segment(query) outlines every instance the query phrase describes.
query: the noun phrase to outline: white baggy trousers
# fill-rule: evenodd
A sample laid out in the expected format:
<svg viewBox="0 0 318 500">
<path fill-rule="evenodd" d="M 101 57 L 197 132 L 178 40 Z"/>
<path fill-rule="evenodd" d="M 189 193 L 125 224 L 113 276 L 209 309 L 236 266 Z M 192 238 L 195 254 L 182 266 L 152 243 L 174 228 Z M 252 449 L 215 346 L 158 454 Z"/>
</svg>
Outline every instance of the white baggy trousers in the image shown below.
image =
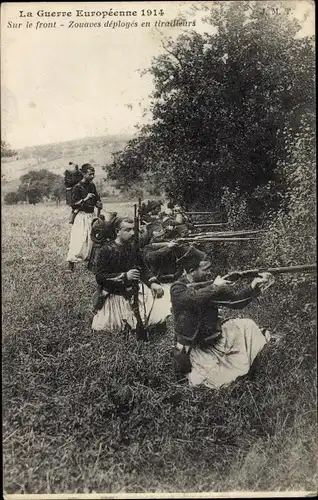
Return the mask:
<svg viewBox="0 0 318 500">
<path fill-rule="evenodd" d="M 69 249 L 67 257 L 67 261 L 75 263 L 87 260 L 90 254 L 92 247 L 93 243 L 90 236 L 92 221 L 94 217 L 94 213 L 86 213 L 81 211 L 76 215 L 71 231 L 71 236 Z"/>
<path fill-rule="evenodd" d="M 136 326 L 136 319 L 132 309 L 130 301 L 119 295 L 111 295 L 106 298 L 104 306 L 94 316 L 92 324 L 92 329 L 96 331 L 103 331 L 115 334 L 123 331 L 127 323 L 133 330 Z M 163 286 L 164 290 L 164 296 L 159 299 L 154 299 L 150 289 L 146 286 L 141 285 L 139 291 L 139 299 L 140 311 L 142 319 L 147 319 L 146 326 L 151 326 L 163 323 L 171 313 L 170 294 L 169 287 Z"/>
<path fill-rule="evenodd" d="M 204 351 L 198 348 L 194 348 L 190 353 L 190 359 L 192 370 L 187 376 L 190 386 L 196 386 L 201 384 L 213 389 L 228 385 L 233 381 L 240 376 L 246 375 L 249 371 L 253 362 L 266 343 L 266 339 L 255 322 L 247 317 L 240 319 L 231 319 L 224 322 L 222 326 L 222 333 L 221 338 L 214 347 Z M 181 350 L 182 346 L 177 344 L 178 349 Z"/>
</svg>

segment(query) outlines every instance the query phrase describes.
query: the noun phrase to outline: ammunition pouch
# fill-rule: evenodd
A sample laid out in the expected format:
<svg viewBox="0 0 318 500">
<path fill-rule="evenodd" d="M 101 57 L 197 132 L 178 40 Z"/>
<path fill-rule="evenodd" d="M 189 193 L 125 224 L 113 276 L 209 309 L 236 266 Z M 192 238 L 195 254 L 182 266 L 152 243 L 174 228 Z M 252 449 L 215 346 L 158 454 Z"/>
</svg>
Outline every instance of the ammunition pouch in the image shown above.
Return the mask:
<svg viewBox="0 0 318 500">
<path fill-rule="evenodd" d="M 103 290 L 99 289 L 93 294 L 93 310 L 97 312 L 98 311 L 102 309 L 105 303 L 108 294 L 103 294 Z"/>
<path fill-rule="evenodd" d="M 174 347 L 173 352 L 173 362 L 175 373 L 180 376 L 181 375 L 186 375 L 191 372 L 192 368 L 191 364 L 190 357 L 191 348 L 187 350 L 183 345 L 183 347 L 181 351 L 176 347 Z"/>
<path fill-rule="evenodd" d="M 73 225 L 75 218 L 78 212 L 79 211 L 73 212 L 75 211 L 72 211 L 69 219 L 69 224 Z"/>
</svg>

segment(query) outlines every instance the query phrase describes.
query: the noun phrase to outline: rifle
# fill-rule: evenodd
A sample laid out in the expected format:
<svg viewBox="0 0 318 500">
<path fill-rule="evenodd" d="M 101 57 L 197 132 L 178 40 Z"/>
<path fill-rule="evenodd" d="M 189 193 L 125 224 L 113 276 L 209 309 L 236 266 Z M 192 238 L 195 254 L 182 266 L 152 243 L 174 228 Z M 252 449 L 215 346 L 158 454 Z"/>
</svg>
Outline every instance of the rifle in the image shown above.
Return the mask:
<svg viewBox="0 0 318 500">
<path fill-rule="evenodd" d="M 212 238 L 217 237 L 244 236 L 252 235 L 266 232 L 266 230 L 235 230 L 231 231 L 226 231 L 216 232 L 207 231 L 209 232 L 192 233 L 188 236 L 198 238 L 202 238 L 204 239 L 212 237 Z"/>
<path fill-rule="evenodd" d="M 215 213 L 211 212 L 206 211 L 208 212 L 206 212 L 202 211 L 204 212 L 196 211 L 185 211 L 184 213 L 187 215 L 212 215 Z"/>
<path fill-rule="evenodd" d="M 204 227 L 208 227 L 221 226 L 229 224 L 228 222 L 222 222 L 220 223 L 193 223 L 193 227 L 197 228 Z"/>
<path fill-rule="evenodd" d="M 266 272 L 273 275 L 277 275 L 289 273 L 302 272 L 311 272 L 316 270 L 317 268 L 316 264 L 304 264 L 306 265 L 301 265 L 282 267 L 273 268 L 261 267 L 261 268 L 230 272 L 222 278 L 231 281 L 236 281 L 243 278 L 254 278 L 260 275 L 260 273 Z M 190 286 L 201 288 L 213 284 L 213 280 L 204 282 L 191 283 Z"/>
<path fill-rule="evenodd" d="M 139 223 L 140 225 L 142 221 L 141 219 L 142 211 L 141 209 L 142 205 L 142 201 L 140 196 L 138 199 L 138 215 Z"/>
<path fill-rule="evenodd" d="M 133 301 L 132 308 L 136 318 L 137 323 L 136 326 L 136 339 L 139 341 L 148 341 L 148 333 L 143 323 L 140 312 L 139 305 L 139 281 L 134 281 L 132 286 L 133 292 Z M 135 203 L 134 208 L 134 250 L 135 256 L 136 266 L 139 267 L 139 220 L 137 212 L 137 206 Z"/>
<path fill-rule="evenodd" d="M 215 242 L 243 241 L 252 240 L 260 240 L 260 238 L 253 237 L 216 237 L 198 238 L 191 236 L 193 237 L 178 238 L 174 239 L 174 241 L 179 242 L 194 243 L 201 244 Z"/>
</svg>

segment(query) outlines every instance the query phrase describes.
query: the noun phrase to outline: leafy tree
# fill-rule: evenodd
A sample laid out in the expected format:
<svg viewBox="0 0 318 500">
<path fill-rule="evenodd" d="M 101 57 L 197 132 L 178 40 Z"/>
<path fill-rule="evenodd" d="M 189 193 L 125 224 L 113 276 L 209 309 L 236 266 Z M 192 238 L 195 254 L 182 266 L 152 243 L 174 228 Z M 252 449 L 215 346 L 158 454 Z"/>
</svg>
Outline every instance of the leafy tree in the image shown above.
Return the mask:
<svg viewBox="0 0 318 500">
<path fill-rule="evenodd" d="M 157 182 L 174 199 L 188 206 L 200 206 L 212 209 L 219 206 L 224 187 L 246 199 L 247 208 L 252 218 L 258 219 L 266 209 L 280 207 L 281 195 L 274 195 L 286 189 L 276 163 L 286 157 L 284 127 L 288 128 L 289 139 L 296 136 L 303 114 L 314 108 L 313 38 L 296 38 L 301 26 L 298 21 L 286 15 L 272 15 L 264 11 L 264 4 L 256 2 L 214 2 L 212 9 L 207 11 L 207 21 L 215 29 L 215 33 L 201 35 L 195 32 L 182 35 L 175 42 L 167 41 L 164 54 L 154 59 L 149 70 L 154 80 L 155 89 L 152 96 L 151 108 L 153 119 L 151 124 L 141 128 L 139 137 L 129 142 L 125 150 L 116 154 L 109 170 L 110 176 L 128 184 L 132 181 L 143 177 L 145 172 L 153 171 Z"/>
<path fill-rule="evenodd" d="M 112 180 L 118 180 L 123 189 L 127 189 L 132 183 L 140 183 L 143 179 L 143 175 L 149 168 L 149 164 L 147 164 L 147 157 L 151 158 L 152 154 L 153 154 L 151 142 L 141 137 L 139 138 L 130 140 L 123 151 L 120 151 L 113 154 L 113 163 L 109 166 L 104 167 L 104 170 L 107 171 L 108 178 Z"/>
<path fill-rule="evenodd" d="M 1 141 L 1 157 L 12 157 L 17 155 L 17 153 L 16 151 L 12 150 L 6 141 Z"/>
<path fill-rule="evenodd" d="M 38 203 L 42 200 L 43 196 L 40 188 L 38 185 L 31 185 L 28 192 L 28 200 L 29 204 L 34 204 L 34 205 Z"/>
<path fill-rule="evenodd" d="M 4 195 L 4 202 L 9 205 L 17 204 L 20 200 L 19 198 L 19 194 L 16 192 L 9 192 Z"/>
<path fill-rule="evenodd" d="M 51 195 L 52 195 L 54 199 L 59 201 L 63 199 L 65 199 L 65 188 L 64 183 L 62 178 L 61 178 L 54 183 L 51 189 Z"/>
<path fill-rule="evenodd" d="M 27 201 L 28 197 L 28 192 L 29 186 L 26 184 L 20 184 L 18 188 L 17 194 L 18 193 L 19 200 L 23 202 Z"/>
<path fill-rule="evenodd" d="M 19 178 L 21 182 L 18 192 L 19 190 L 20 199 L 24 201 L 28 199 L 31 204 L 34 199 L 36 203 L 41 200 L 43 196 L 50 197 L 52 194 L 60 199 L 65 196 L 63 182 L 62 177 L 45 169 L 42 169 L 38 171 L 30 171 Z"/>
</svg>

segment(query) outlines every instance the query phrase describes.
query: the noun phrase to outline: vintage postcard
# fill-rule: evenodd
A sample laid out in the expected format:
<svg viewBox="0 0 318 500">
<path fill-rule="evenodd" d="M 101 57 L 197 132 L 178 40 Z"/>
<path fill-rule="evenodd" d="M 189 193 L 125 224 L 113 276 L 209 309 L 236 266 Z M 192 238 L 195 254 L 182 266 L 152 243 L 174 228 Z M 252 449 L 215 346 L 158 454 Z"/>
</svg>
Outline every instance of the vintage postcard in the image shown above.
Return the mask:
<svg viewBox="0 0 318 500">
<path fill-rule="evenodd" d="M 2 356 L 4 497 L 8 500 L 66 498 L 224 498 L 284 496 L 312 496 L 317 490 L 316 308 L 315 11 L 314 1 L 216 1 L 80 2 L 7 2 L 1 8 L 1 168 L 3 333 Z"/>
</svg>

